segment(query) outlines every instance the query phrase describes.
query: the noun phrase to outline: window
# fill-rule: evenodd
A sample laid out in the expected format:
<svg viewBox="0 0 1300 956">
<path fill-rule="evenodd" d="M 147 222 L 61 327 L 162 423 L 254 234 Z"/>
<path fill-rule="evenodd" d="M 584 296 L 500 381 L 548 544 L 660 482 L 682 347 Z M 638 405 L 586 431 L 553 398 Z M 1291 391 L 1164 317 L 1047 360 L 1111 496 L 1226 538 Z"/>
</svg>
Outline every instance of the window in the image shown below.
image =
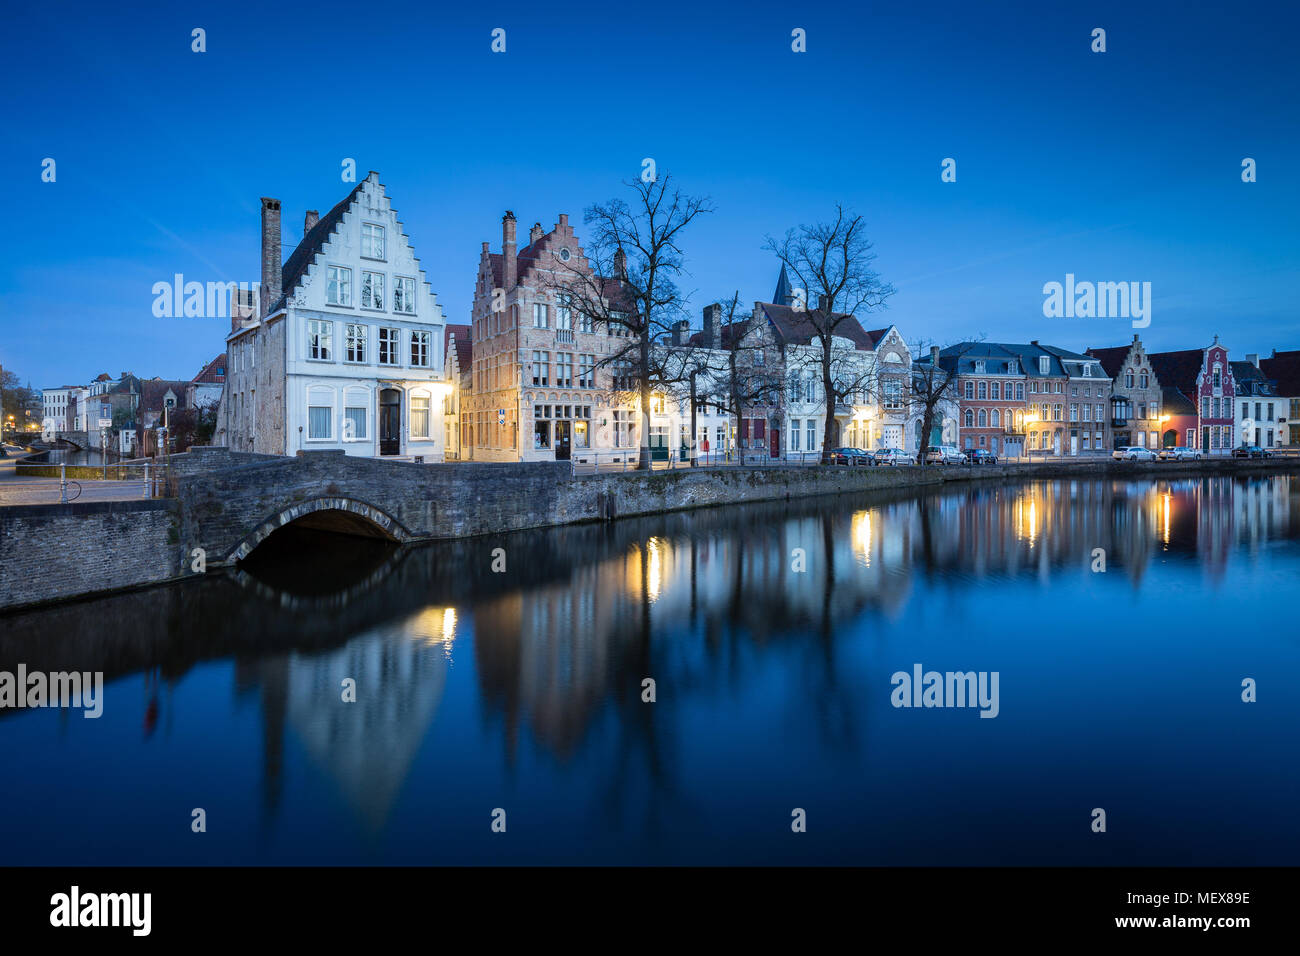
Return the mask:
<svg viewBox="0 0 1300 956">
<path fill-rule="evenodd" d="M 549 352 L 534 350 L 532 354 L 532 382 L 533 386 L 545 387 L 549 385 Z"/>
<path fill-rule="evenodd" d="M 393 311 L 397 313 L 412 314 L 416 313 L 415 300 L 415 281 L 412 277 L 394 277 Z"/>
<path fill-rule="evenodd" d="M 978 412 L 978 427 L 982 428 L 987 427 L 987 414 L 986 410 L 981 408 Z"/>
<path fill-rule="evenodd" d="M 806 443 L 808 451 L 817 451 L 816 428 L 816 419 L 808 419 L 806 422 Z"/>
<path fill-rule="evenodd" d="M 986 362 L 983 360 L 977 360 L 974 364 L 974 370 L 976 374 L 985 374 L 986 370 Z M 981 387 L 984 385 L 981 382 Z"/>
<path fill-rule="evenodd" d="M 343 424 L 343 432 L 342 437 L 344 441 L 365 441 L 368 437 L 368 414 L 369 396 L 364 389 L 351 388 L 346 391 Z"/>
<path fill-rule="evenodd" d="M 1091 420 L 1092 405 L 1090 403 L 1082 404 L 1082 419 L 1085 423 Z"/>
<path fill-rule="evenodd" d="M 984 381 L 979 381 L 977 388 L 977 395 L 980 400 L 984 400 L 987 399 L 987 383 Z"/>
<path fill-rule="evenodd" d="M 1103 410 L 1104 406 L 1101 402 L 1094 405 L 1094 419 L 1099 422 L 1104 420 L 1104 414 Z"/>
<path fill-rule="evenodd" d="M 1023 401 L 1025 398 L 1024 383 L 1016 383 L 1016 400 Z"/>
<path fill-rule="evenodd" d="M 1210 399 L 1203 396 L 1201 400 L 1201 417 L 1209 419 L 1210 415 Z"/>
<path fill-rule="evenodd" d="M 966 400 L 974 400 L 974 383 L 968 379 L 964 384 L 964 396 Z"/>
<path fill-rule="evenodd" d="M 332 417 L 334 396 L 331 389 L 323 387 L 313 387 L 308 390 L 308 440 L 328 440 L 332 438 Z"/>
<path fill-rule="evenodd" d="M 888 409 L 901 409 L 903 406 L 902 383 L 899 379 L 887 379 L 883 382 L 884 390 L 884 407 Z"/>
<path fill-rule="evenodd" d="M 580 355 L 579 376 L 578 388 L 590 389 L 595 387 L 594 379 L 595 373 L 595 354 L 588 355 Z"/>
<path fill-rule="evenodd" d="M 1125 387 L 1130 389 L 1134 387 L 1134 373 L 1131 369 L 1125 371 Z"/>
<path fill-rule="evenodd" d="M 429 438 L 430 410 L 430 397 L 423 393 L 412 393 L 410 397 L 410 437 L 415 438 Z"/>
<path fill-rule="evenodd" d="M 1222 383 L 1221 378 L 1221 371 L 1220 367 L 1216 365 L 1212 374 L 1212 383 L 1214 388 L 1216 389 L 1220 388 Z"/>
<path fill-rule="evenodd" d="M 995 428 L 1000 427 L 1001 421 L 1000 410 L 994 407 L 990 412 L 990 425 Z M 918 421 L 918 428 L 920 423 Z"/>
<path fill-rule="evenodd" d="M 360 324 L 347 323 L 346 328 L 346 362 L 364 363 L 366 359 L 366 339 L 367 327 Z"/>
<path fill-rule="evenodd" d="M 792 451 L 801 451 L 801 420 L 792 420 L 790 435 Z"/>
<path fill-rule="evenodd" d="M 362 272 L 361 303 L 361 308 L 384 309 L 384 277 L 382 273 L 368 272 Z"/>
<path fill-rule="evenodd" d="M 969 428 L 974 427 L 974 412 L 970 409 L 966 409 L 964 413 L 964 427 Z"/>
<path fill-rule="evenodd" d="M 1079 411 L 1077 403 L 1070 403 L 1069 409 L 1070 421 L 1075 422 L 1079 421 Z"/>
<path fill-rule="evenodd" d="M 993 400 L 1000 400 L 1001 396 L 1001 384 L 995 381 L 990 383 L 990 398 Z"/>
<path fill-rule="evenodd" d="M 430 363 L 430 341 L 431 333 L 427 331 L 412 331 L 410 335 L 411 366 L 418 367 L 428 367 Z"/>
<path fill-rule="evenodd" d="M 1053 421 L 1063 421 L 1063 404 L 1055 404 L 1053 407 Z"/>
<path fill-rule="evenodd" d="M 399 365 L 400 330 L 395 328 L 379 328 L 378 333 L 378 362 L 382 365 Z"/>
<path fill-rule="evenodd" d="M 327 304 L 351 307 L 351 269 L 331 266 L 327 269 Z"/>
<path fill-rule="evenodd" d="M 578 316 L 579 327 L 579 331 L 585 333 L 593 333 L 593 321 L 591 316 L 584 311 Z"/>
<path fill-rule="evenodd" d="M 332 331 L 333 323 L 327 320 L 308 320 L 308 358 L 317 360 L 328 361 L 332 359 Z"/>
<path fill-rule="evenodd" d="M 572 330 L 572 322 L 571 297 L 565 293 L 558 296 L 558 303 L 556 313 L 556 328 L 563 330 Z"/>
<path fill-rule="evenodd" d="M 384 239 L 384 227 L 363 222 L 361 230 L 361 256 L 368 258 L 381 260 L 385 258 Z"/>
<path fill-rule="evenodd" d="M 562 388 L 573 388 L 573 377 L 574 357 L 572 353 L 562 353 L 557 353 L 556 376 L 556 386 Z"/>
<path fill-rule="evenodd" d="M 1139 375 L 1140 388 L 1145 389 L 1149 388 L 1149 377 L 1148 373 L 1144 371 Z"/>
<path fill-rule="evenodd" d="M 615 409 L 613 413 L 615 430 L 614 437 L 614 446 L 618 448 L 632 447 L 632 433 L 634 426 L 632 422 L 632 411 Z"/>
</svg>

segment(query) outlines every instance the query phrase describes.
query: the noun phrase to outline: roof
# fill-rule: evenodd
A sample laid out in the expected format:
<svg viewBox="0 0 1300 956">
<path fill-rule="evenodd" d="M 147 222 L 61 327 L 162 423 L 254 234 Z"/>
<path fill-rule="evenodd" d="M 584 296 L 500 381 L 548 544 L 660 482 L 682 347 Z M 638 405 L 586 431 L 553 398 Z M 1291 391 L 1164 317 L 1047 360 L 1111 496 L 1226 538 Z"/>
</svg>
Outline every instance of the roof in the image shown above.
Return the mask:
<svg viewBox="0 0 1300 956">
<path fill-rule="evenodd" d="M 454 345 L 457 364 L 458 369 L 463 372 L 472 368 L 472 346 L 471 342 L 472 328 L 469 324 L 446 324 L 444 335 L 444 352 L 450 351 L 447 347 L 449 343 Z"/>
<path fill-rule="evenodd" d="M 283 266 L 281 281 L 281 297 L 268 308 L 268 315 L 280 309 L 289 295 L 295 291 L 303 276 L 332 234 L 346 212 L 368 180 L 369 176 L 359 182 L 349 194 L 337 204 L 308 231 Z"/>
<path fill-rule="evenodd" d="M 199 384 L 223 384 L 225 380 L 225 372 L 227 365 L 227 353 L 221 353 L 207 364 L 192 381 Z"/>
<path fill-rule="evenodd" d="M 1130 344 L 1124 346 L 1101 348 L 1090 348 L 1086 350 L 1086 354 L 1099 360 L 1108 377 L 1113 379 L 1118 376 L 1128 356 L 1134 347 Z"/>
<path fill-rule="evenodd" d="M 781 267 L 775 292 L 772 299 L 773 303 L 783 305 L 790 305 L 794 297 L 792 288 L 789 281 L 786 267 L 784 262 Z"/>
<path fill-rule="evenodd" d="M 137 411 L 162 411 L 164 407 L 163 403 L 167 393 L 172 392 L 177 401 L 177 408 L 183 407 L 188 389 L 192 383 L 184 381 L 172 381 L 160 379 L 152 379 L 141 382 L 141 396 Z"/>
<path fill-rule="evenodd" d="M 1190 395 L 1196 392 L 1196 380 L 1204 364 L 1204 351 L 1200 349 L 1191 349 L 1172 352 L 1148 353 L 1148 360 L 1159 381 L 1165 386 L 1175 387 Z"/>
<path fill-rule="evenodd" d="M 1263 370 L 1252 362 L 1246 361 L 1229 361 L 1236 395 L 1257 395 L 1264 396 L 1277 394 L 1269 377 Z"/>
<path fill-rule="evenodd" d="M 1189 415 L 1193 416 L 1197 414 L 1196 404 L 1178 388 L 1165 385 L 1162 389 L 1162 396 L 1161 407 L 1164 413 L 1172 415 Z"/>
<path fill-rule="evenodd" d="M 1276 383 L 1276 391 L 1278 395 L 1288 397 L 1300 397 L 1300 351 L 1275 351 L 1271 358 L 1261 359 L 1260 367 L 1264 374 Z"/>
<path fill-rule="evenodd" d="M 759 307 L 774 326 L 785 344 L 810 344 L 821 337 L 817 327 L 810 317 L 813 313 L 774 303 L 757 303 Z M 877 340 L 865 330 L 854 316 L 844 313 L 831 313 L 834 320 L 833 335 L 850 339 L 858 350 L 874 350 Z"/>
</svg>

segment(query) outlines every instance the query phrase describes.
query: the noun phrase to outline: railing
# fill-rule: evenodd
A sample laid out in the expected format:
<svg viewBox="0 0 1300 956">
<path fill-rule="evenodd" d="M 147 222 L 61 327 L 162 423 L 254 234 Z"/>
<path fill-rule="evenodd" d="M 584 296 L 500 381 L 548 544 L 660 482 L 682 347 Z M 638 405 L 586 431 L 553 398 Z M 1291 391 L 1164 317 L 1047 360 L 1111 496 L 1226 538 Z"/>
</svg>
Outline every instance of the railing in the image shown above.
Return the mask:
<svg viewBox="0 0 1300 956">
<path fill-rule="evenodd" d="M 572 330 L 568 329 L 558 329 L 556 332 L 556 342 L 562 344 L 572 344 L 574 341 L 574 334 Z"/>
</svg>

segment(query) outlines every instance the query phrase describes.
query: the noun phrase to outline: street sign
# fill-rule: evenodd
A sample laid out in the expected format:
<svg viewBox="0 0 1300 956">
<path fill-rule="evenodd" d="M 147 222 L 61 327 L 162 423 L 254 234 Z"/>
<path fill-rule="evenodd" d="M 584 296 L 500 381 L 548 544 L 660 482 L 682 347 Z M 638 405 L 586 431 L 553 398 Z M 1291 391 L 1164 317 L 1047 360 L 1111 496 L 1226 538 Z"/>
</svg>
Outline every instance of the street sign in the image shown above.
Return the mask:
<svg viewBox="0 0 1300 956">
<path fill-rule="evenodd" d="M 506 422 L 506 411 L 503 407 L 498 410 L 498 424 L 503 426 Z"/>
<path fill-rule="evenodd" d="M 100 418 L 98 421 L 98 428 L 110 428 L 112 425 L 112 418 Z"/>
</svg>

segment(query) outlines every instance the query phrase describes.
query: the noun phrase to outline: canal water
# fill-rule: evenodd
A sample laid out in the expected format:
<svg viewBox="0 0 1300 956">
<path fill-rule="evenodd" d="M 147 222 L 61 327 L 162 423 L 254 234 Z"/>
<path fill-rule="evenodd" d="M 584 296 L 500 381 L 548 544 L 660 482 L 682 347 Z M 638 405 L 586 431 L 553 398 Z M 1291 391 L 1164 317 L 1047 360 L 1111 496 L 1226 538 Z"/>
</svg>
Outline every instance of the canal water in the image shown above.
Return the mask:
<svg viewBox="0 0 1300 956">
<path fill-rule="evenodd" d="M 8 864 L 696 863 L 701 864 L 1295 864 L 1300 862 L 1300 695 L 1300 479 L 1285 476 L 1130 482 L 1090 481 L 978 484 L 920 497 L 844 497 L 719 509 L 396 551 L 376 542 L 285 530 L 236 573 L 0 619 L 0 671 L 103 671 L 102 717 L 66 710 L 0 710 L 0 857 Z M 959 706 L 895 706 L 915 670 L 981 674 L 991 696 Z M 935 700 L 958 704 L 945 677 Z M 205 811 L 206 833 L 191 830 L 196 808 Z"/>
</svg>

